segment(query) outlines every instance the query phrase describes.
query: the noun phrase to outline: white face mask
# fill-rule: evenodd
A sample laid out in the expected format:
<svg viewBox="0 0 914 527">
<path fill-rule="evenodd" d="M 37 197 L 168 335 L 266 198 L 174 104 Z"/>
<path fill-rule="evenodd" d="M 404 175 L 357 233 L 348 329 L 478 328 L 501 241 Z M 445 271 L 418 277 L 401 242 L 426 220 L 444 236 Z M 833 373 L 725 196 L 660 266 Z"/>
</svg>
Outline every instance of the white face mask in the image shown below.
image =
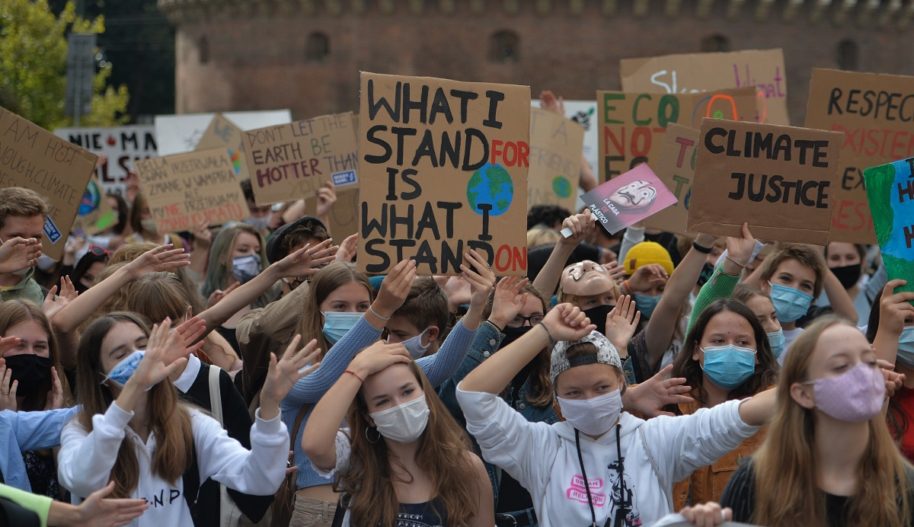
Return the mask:
<svg viewBox="0 0 914 527">
<path fill-rule="evenodd" d="M 595 437 L 601 436 L 612 428 L 618 420 L 622 409 L 621 391 L 617 389 L 609 393 L 589 399 L 580 400 L 557 397 L 563 417 L 578 430 L 585 434 Z"/>
<path fill-rule="evenodd" d="M 141 219 L 141 226 L 143 230 L 153 233 L 157 232 L 156 224 L 155 220 L 151 218 Z"/>
<path fill-rule="evenodd" d="M 427 425 L 430 412 L 424 394 L 418 398 L 389 409 L 369 414 L 375 424 L 379 433 L 387 439 L 402 443 L 410 443 L 419 439 L 423 433 Z"/>
</svg>

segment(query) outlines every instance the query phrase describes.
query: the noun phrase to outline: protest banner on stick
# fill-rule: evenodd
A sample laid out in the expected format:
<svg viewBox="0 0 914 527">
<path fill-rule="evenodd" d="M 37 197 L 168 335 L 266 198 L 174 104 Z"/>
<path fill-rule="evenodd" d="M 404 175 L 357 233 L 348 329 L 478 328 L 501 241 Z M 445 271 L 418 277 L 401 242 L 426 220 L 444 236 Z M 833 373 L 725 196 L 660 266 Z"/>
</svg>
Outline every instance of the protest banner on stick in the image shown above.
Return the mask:
<svg viewBox="0 0 914 527">
<path fill-rule="evenodd" d="M 369 274 L 382 274 L 402 259 L 415 258 L 420 274 L 458 275 L 465 251 L 476 248 L 499 275 L 526 275 L 526 248 L 527 176 L 530 152 L 529 140 L 530 90 L 525 86 L 460 82 L 442 79 L 361 73 L 360 127 L 359 131 L 360 227 L 358 266 Z"/>
</svg>

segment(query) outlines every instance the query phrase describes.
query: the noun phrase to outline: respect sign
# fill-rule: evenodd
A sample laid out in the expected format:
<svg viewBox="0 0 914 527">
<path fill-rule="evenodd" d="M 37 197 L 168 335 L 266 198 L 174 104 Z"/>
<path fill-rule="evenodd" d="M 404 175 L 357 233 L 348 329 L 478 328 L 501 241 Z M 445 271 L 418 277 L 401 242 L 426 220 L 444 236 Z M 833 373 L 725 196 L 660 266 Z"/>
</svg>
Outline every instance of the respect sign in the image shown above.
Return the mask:
<svg viewBox="0 0 914 527">
<path fill-rule="evenodd" d="M 464 252 L 472 248 L 481 252 L 498 274 L 526 275 L 526 249 L 527 175 L 530 162 L 530 88 L 525 86 L 462 82 L 431 78 L 362 73 L 359 127 L 360 228 L 358 266 L 370 274 L 382 274 L 401 259 L 414 258 L 421 274 L 459 275 Z"/>
</svg>

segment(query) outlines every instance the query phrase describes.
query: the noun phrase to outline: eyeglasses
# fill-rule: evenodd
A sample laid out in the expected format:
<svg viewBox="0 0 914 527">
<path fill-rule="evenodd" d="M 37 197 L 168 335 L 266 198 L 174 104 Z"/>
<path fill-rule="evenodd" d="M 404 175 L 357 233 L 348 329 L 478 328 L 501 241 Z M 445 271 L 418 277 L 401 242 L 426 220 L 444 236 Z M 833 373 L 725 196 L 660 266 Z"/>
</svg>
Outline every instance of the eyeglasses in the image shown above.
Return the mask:
<svg viewBox="0 0 914 527">
<path fill-rule="evenodd" d="M 535 313 L 531 315 L 526 317 L 519 315 L 517 315 L 507 326 L 517 328 L 522 327 L 527 324 L 532 327 L 533 326 L 540 323 L 544 319 L 544 315 L 539 313 Z"/>
</svg>

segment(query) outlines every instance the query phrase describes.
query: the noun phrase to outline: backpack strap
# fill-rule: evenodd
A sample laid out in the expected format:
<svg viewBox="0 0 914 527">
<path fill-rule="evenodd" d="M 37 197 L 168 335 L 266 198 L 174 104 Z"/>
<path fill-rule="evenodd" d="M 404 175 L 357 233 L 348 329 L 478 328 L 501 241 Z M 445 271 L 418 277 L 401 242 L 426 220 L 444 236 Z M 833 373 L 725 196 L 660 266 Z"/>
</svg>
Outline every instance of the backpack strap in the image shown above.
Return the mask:
<svg viewBox="0 0 914 527">
<path fill-rule="evenodd" d="M 191 462 L 182 475 L 184 497 L 189 509 L 193 511 L 199 496 L 199 489 L 201 484 L 196 450 L 195 445 L 191 445 Z"/>
</svg>

